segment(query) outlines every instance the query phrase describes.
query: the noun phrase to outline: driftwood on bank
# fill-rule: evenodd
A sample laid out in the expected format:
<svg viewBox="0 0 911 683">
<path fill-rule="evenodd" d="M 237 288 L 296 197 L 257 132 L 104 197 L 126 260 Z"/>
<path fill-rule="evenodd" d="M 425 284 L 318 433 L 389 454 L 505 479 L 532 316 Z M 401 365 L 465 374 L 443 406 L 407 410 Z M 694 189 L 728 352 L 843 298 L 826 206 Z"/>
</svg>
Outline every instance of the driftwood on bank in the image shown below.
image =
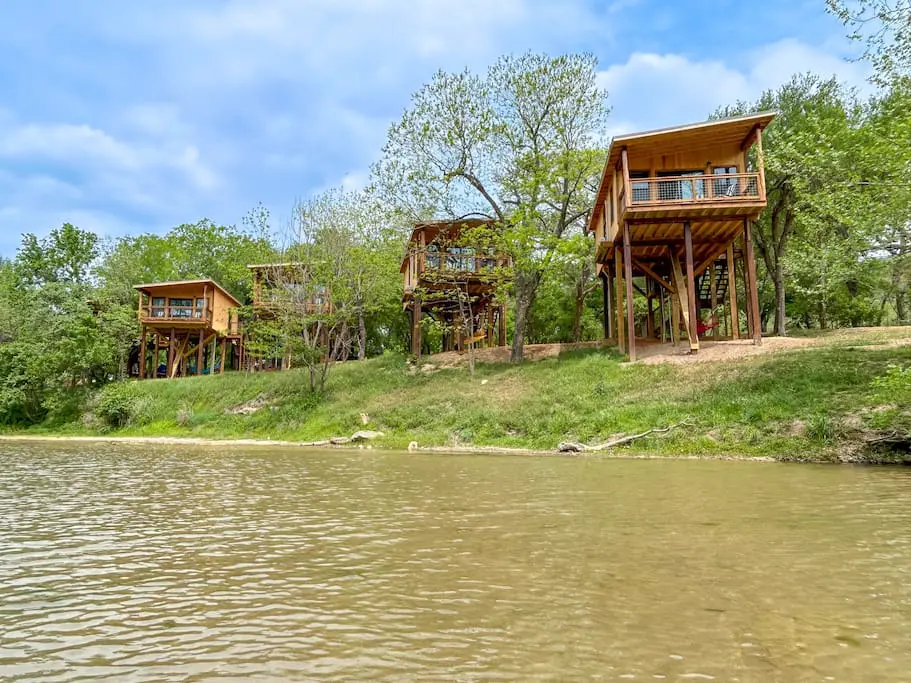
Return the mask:
<svg viewBox="0 0 911 683">
<path fill-rule="evenodd" d="M 638 439 L 654 434 L 658 434 L 667 433 L 679 427 L 685 426 L 689 426 L 690 422 L 685 421 L 660 428 L 653 428 L 641 433 L 619 437 L 604 443 L 591 446 L 584 444 L 573 442 L 561 442 L 558 446 L 558 451 L 566 453 L 577 452 L 594 452 L 607 450 L 630 443 Z"/>
</svg>

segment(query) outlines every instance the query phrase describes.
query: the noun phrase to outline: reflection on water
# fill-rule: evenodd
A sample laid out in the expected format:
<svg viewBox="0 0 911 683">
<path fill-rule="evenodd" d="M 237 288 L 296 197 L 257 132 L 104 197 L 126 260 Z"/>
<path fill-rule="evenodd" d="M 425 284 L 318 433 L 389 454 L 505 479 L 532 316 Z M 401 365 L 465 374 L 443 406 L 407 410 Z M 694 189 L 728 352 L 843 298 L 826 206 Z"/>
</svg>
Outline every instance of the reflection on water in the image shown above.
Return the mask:
<svg viewBox="0 0 911 683">
<path fill-rule="evenodd" d="M 296 451 L 16 445 L 0 445 L 0 678 L 7 681 L 286 679 L 375 680 L 578 680 L 861 681 L 906 680 L 911 670 L 911 470 L 721 462 L 667 462 Z"/>
</svg>

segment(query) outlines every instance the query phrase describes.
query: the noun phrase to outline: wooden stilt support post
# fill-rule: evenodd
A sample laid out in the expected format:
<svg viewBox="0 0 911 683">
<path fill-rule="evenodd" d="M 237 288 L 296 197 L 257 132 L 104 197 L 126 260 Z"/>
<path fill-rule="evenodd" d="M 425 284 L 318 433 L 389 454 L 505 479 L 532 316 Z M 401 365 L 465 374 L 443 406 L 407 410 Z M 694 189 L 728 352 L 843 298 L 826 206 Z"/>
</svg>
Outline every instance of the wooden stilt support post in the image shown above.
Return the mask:
<svg viewBox="0 0 911 683">
<path fill-rule="evenodd" d="M 420 358 L 422 341 L 421 336 L 421 301 L 419 297 L 415 297 L 413 302 L 412 313 L 412 327 L 411 352 L 415 357 Z"/>
<path fill-rule="evenodd" d="M 698 314 L 698 310 L 696 301 L 695 278 L 691 226 L 690 221 L 684 222 L 684 240 L 685 256 L 687 272 L 686 276 L 687 294 L 687 304 L 689 316 L 689 335 L 691 340 L 695 340 L 695 347 L 691 344 L 691 351 L 695 352 L 699 350 L 699 343 L 697 330 Z"/>
<path fill-rule="evenodd" d="M 173 376 L 173 367 L 175 360 L 175 343 L 176 329 L 171 328 L 169 337 L 168 356 L 166 375 L 169 378 Z"/>
<path fill-rule="evenodd" d="M 681 323 L 681 307 L 679 302 L 679 298 L 676 294 L 670 297 L 672 309 L 671 334 L 672 346 L 677 346 Z"/>
<path fill-rule="evenodd" d="M 699 339 L 694 333 L 695 329 L 690 312 L 690 295 L 694 293 L 683 274 L 679 255 L 675 249 L 671 247 L 670 256 L 672 281 L 677 295 L 672 297 L 674 304 L 674 312 L 673 334 L 679 334 L 681 316 L 687 333 L 691 352 L 699 351 Z"/>
<path fill-rule="evenodd" d="M 731 337 L 736 340 L 740 338 L 739 329 L 739 318 L 736 283 L 736 268 L 734 258 L 733 242 L 727 249 L 728 284 L 729 309 L 731 324 Z"/>
<path fill-rule="evenodd" d="M 660 332 L 660 339 L 662 343 L 666 342 L 667 333 L 666 326 L 665 303 L 665 293 L 664 288 L 658 287 L 657 289 L 659 297 L 659 310 Z"/>
<path fill-rule="evenodd" d="M 624 272 L 622 250 L 615 247 L 615 266 L 614 271 L 615 275 L 616 295 L 614 305 L 617 328 L 617 340 L 618 348 L 621 353 L 625 353 L 627 348 L 626 343 L 626 334 L 625 325 L 623 317 L 624 305 Z"/>
<path fill-rule="evenodd" d="M 204 330 L 200 329 L 197 349 L 196 374 L 198 376 L 202 375 L 203 365 L 204 337 Z"/>
<path fill-rule="evenodd" d="M 610 294 L 610 287 L 609 278 L 606 273 L 602 271 L 601 275 L 601 279 L 603 299 L 603 333 L 605 341 L 611 339 L 611 331 Z"/>
<path fill-rule="evenodd" d="M 219 367 L 219 374 L 224 374 L 226 361 L 226 338 L 222 336 L 220 345 L 221 357 L 221 361 Z"/>
<path fill-rule="evenodd" d="M 139 351 L 139 356 L 138 379 L 145 379 L 146 367 L 147 339 L 147 329 L 145 325 L 141 325 L 141 335 Z"/>
<path fill-rule="evenodd" d="M 748 281 L 748 289 L 749 299 L 748 306 L 752 312 L 753 325 L 751 330 L 753 339 L 755 345 L 761 345 L 761 325 L 758 296 L 755 260 L 752 239 L 752 221 L 747 218 L 744 222 L 744 253 L 746 274 Z"/>
<path fill-rule="evenodd" d="M 636 341 L 635 318 L 633 291 L 632 263 L 631 246 L 629 223 L 625 221 L 623 231 L 623 246 L 624 274 L 626 282 L 626 299 L 628 340 L 628 354 L 631 362 L 636 360 Z"/>
</svg>

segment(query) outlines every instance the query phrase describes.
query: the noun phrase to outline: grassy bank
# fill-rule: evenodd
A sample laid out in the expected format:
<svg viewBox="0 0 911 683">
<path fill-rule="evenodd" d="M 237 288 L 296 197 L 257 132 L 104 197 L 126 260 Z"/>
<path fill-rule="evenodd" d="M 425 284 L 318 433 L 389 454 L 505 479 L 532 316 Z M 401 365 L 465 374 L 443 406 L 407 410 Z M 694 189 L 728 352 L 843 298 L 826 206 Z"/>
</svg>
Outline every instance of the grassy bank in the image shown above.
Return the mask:
<svg viewBox="0 0 911 683">
<path fill-rule="evenodd" d="M 135 382 L 108 387 L 87 406 L 84 415 L 68 423 L 35 427 L 29 433 L 272 439 L 308 441 L 349 434 L 364 427 L 361 415 L 367 415 L 367 427 L 386 433 L 375 445 L 405 448 L 412 440 L 423 446 L 498 446 L 553 450 L 561 440 L 596 444 L 620 433 L 629 434 L 684 421 L 689 425 L 669 433 L 635 441 L 634 451 L 658 454 L 761 455 L 787 459 L 826 459 L 901 460 L 908 456 L 906 443 L 893 443 L 911 431 L 911 375 L 911 347 L 832 344 L 818 348 L 785 352 L 721 363 L 630 365 L 609 349 L 579 351 L 521 366 L 481 363 L 473 377 L 463 368 L 416 371 L 397 355 L 334 367 L 326 396 L 310 395 L 303 371 Z"/>
</svg>

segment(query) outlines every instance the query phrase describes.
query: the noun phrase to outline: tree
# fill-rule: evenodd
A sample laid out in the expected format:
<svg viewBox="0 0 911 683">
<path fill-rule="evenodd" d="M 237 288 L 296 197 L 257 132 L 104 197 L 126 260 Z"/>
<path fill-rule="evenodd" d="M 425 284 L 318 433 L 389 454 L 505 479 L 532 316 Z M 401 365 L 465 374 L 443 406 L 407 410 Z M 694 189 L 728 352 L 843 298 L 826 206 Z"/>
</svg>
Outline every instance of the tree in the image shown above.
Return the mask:
<svg viewBox="0 0 911 683">
<path fill-rule="evenodd" d="M 796 76 L 776 91 L 766 91 L 754 104 L 742 103 L 722 109 L 719 114 L 728 116 L 773 109 L 779 114 L 763 135 L 768 205 L 754 231 L 755 246 L 774 288 L 774 332 L 780 335 L 786 334 L 786 292 L 789 250 L 796 232 L 811 223 L 828 229 L 849 230 L 862 200 L 858 188 L 868 179 L 864 175 L 869 157 L 858 133 L 862 113 L 853 93 L 845 90 L 835 79 L 823 80 L 810 74 Z M 841 192 L 832 192 L 833 187 L 843 188 Z"/>
<path fill-rule="evenodd" d="M 607 113 L 606 94 L 597 86 L 595 57 L 586 54 L 555 57 L 527 54 L 499 59 L 482 78 L 467 71 L 455 74 L 440 72 L 413 96 L 412 104 L 399 122 L 391 127 L 382 159 L 375 169 L 378 184 L 390 199 L 416 219 L 437 212 L 453 219 L 477 212 L 499 221 L 503 249 L 512 255 L 514 264 L 514 327 L 512 361 L 521 361 L 529 317 L 542 277 L 551 265 L 560 239 L 582 230 L 604 156 L 593 150 L 602 137 Z"/>
<path fill-rule="evenodd" d="M 871 62 L 876 70 L 873 80 L 881 84 L 887 83 L 896 77 L 911 74 L 911 0 L 827 0 L 828 10 L 842 21 L 849 30 L 849 36 L 855 40 L 862 41 L 865 45 L 863 57 Z"/>
</svg>

